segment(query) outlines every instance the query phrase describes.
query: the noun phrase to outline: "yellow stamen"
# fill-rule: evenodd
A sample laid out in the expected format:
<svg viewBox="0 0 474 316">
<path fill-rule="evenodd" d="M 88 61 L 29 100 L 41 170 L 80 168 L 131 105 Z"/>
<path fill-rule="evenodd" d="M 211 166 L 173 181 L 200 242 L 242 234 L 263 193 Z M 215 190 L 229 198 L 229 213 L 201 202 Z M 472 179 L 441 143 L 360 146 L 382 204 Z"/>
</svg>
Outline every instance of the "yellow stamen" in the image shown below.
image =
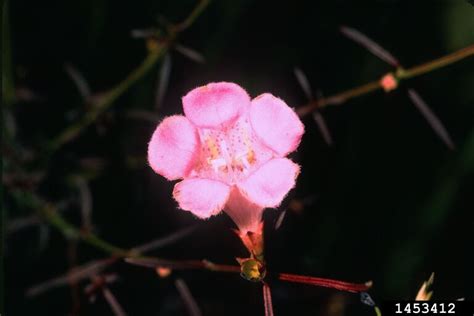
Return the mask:
<svg viewBox="0 0 474 316">
<path fill-rule="evenodd" d="M 216 159 L 219 155 L 219 150 L 218 146 L 214 140 L 210 136 L 208 139 L 207 137 L 206 143 L 208 147 L 210 152 L 211 160 L 212 160 Z"/>
</svg>

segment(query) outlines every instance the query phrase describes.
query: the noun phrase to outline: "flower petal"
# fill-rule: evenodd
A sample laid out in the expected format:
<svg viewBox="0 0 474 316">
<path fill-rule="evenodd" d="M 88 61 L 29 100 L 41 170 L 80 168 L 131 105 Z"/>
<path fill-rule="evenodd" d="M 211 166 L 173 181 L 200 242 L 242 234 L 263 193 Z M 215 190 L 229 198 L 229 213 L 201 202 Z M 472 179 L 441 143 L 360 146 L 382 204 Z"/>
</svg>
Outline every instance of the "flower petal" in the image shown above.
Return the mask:
<svg viewBox="0 0 474 316">
<path fill-rule="evenodd" d="M 191 171 L 198 156 L 199 152 L 199 136 L 197 130 L 187 118 L 183 116 L 172 116 L 164 119 L 158 126 L 154 132 L 148 147 L 148 160 L 150 165 L 154 171 L 163 176 L 169 180 L 173 180 L 184 177 Z"/>
<path fill-rule="evenodd" d="M 269 161 L 257 170 L 241 183 L 238 185 L 240 189 L 245 195 L 249 201 L 264 207 L 275 207 L 279 205 L 287 194 L 295 185 L 295 181 L 300 169 L 298 165 L 286 158 L 277 158 Z"/>
<path fill-rule="evenodd" d="M 299 144 L 304 131 L 304 126 L 295 112 L 282 100 L 270 94 L 266 93 L 259 96 L 252 101 L 250 112 L 250 120 L 254 131 L 259 139 L 267 146 L 273 150 L 282 157 L 295 150 Z"/>
<path fill-rule="evenodd" d="M 223 208 L 228 199 L 230 192 L 230 187 L 222 182 L 208 179 L 196 178 L 189 178 L 191 179 L 186 179 L 176 184 L 173 191 L 173 196 L 179 204 L 179 207 L 184 210 L 192 212 L 195 215 L 201 218 L 207 218 L 220 212 Z"/>
<path fill-rule="evenodd" d="M 226 124 L 234 122 L 247 107 L 250 103 L 250 98 L 246 92 L 239 86 L 233 83 L 221 82 L 217 83 L 211 83 L 195 89 L 191 91 L 182 99 L 184 112 L 187 118 L 197 126 L 207 128 L 219 128 Z"/>
</svg>

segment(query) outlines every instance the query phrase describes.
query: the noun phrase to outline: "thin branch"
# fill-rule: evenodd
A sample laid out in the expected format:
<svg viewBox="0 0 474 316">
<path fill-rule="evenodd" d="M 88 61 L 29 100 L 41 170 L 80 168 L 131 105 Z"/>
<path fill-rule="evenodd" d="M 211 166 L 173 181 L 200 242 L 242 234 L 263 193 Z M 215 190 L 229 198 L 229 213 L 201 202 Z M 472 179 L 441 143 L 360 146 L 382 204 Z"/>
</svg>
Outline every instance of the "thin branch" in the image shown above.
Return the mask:
<svg viewBox="0 0 474 316">
<path fill-rule="evenodd" d="M 422 64 L 400 72 L 397 76 L 398 79 L 407 79 L 419 76 L 455 63 L 473 55 L 474 55 L 474 44 L 467 47 L 454 52 L 447 55 L 431 61 Z"/>
<path fill-rule="evenodd" d="M 314 110 L 332 105 L 339 105 L 351 99 L 382 89 L 382 86 L 379 80 L 377 80 L 333 95 L 315 100 L 307 104 L 297 108 L 297 113 L 301 116 L 307 115 L 313 112 Z M 401 80 L 410 79 L 430 72 L 457 62 L 474 55 L 474 44 L 465 48 L 447 55 L 423 64 L 407 69 L 399 69 L 394 75 L 397 80 Z"/>
<path fill-rule="evenodd" d="M 66 285 L 70 283 L 75 283 L 79 281 L 97 274 L 103 270 L 117 259 L 112 258 L 101 260 L 96 260 L 83 265 L 72 270 L 68 273 L 33 286 L 28 289 L 26 293 L 27 296 L 35 296 L 56 287 L 62 286 Z"/>
<path fill-rule="evenodd" d="M 155 269 L 159 267 L 165 267 L 177 270 L 200 269 L 220 272 L 224 272 L 241 273 L 241 266 L 231 265 L 216 264 L 207 260 L 182 260 L 178 261 L 158 259 L 157 258 L 139 257 L 130 257 L 123 260 L 128 263 L 139 266 Z"/>
<path fill-rule="evenodd" d="M 377 56 L 391 65 L 397 68 L 397 73 L 399 78 L 406 77 L 407 75 L 405 70 L 395 57 L 379 45 L 365 35 L 354 29 L 345 27 L 341 27 L 342 33 L 366 48 Z M 446 129 L 443 125 L 441 121 L 421 98 L 415 90 L 409 88 L 408 93 L 411 100 L 428 122 L 434 131 L 448 147 L 452 150 L 454 149 L 454 145 Z M 399 79 L 392 73 L 387 73 L 380 81 L 381 85 L 386 92 L 397 88 Z M 455 57 L 444 59 L 435 64 L 440 65 L 452 59 L 463 55 L 463 49 Z"/>
<path fill-rule="evenodd" d="M 176 270 L 200 269 L 218 272 L 224 272 L 241 273 L 241 266 L 216 264 L 206 260 L 190 260 L 178 261 L 166 260 L 148 257 L 132 257 L 130 258 L 124 258 L 125 262 L 135 265 L 143 267 L 156 269 L 160 267 L 164 267 Z M 304 284 L 335 289 L 354 293 L 365 292 L 373 286 L 371 281 L 364 283 L 351 283 L 337 280 L 300 275 L 281 273 L 276 275 L 278 280 L 296 283 L 300 283 Z"/>
<path fill-rule="evenodd" d="M 90 277 L 100 272 L 110 265 L 116 262 L 118 258 L 128 257 L 129 261 L 133 257 L 138 257 L 143 253 L 172 243 L 188 235 L 196 229 L 196 226 L 190 227 L 177 232 L 168 236 L 129 250 L 120 248 L 109 243 L 95 235 L 77 228 L 65 220 L 51 204 L 44 203 L 41 206 L 41 202 L 38 198 L 36 201 L 39 213 L 44 216 L 48 223 L 56 228 L 67 237 L 73 240 L 79 239 L 111 255 L 108 259 L 93 261 L 73 269 L 68 273 L 31 287 L 27 292 L 27 295 L 34 296 L 53 288 L 66 285 L 69 283 L 75 283 L 82 279 Z M 223 271 L 230 268 L 223 266 L 216 265 L 207 261 L 203 261 L 198 264 L 205 267 L 210 270 Z M 163 265 L 170 264 L 175 264 L 169 261 L 163 261 Z M 158 259 L 154 259 L 154 268 Z M 183 263 L 187 268 L 190 263 Z"/>
<path fill-rule="evenodd" d="M 185 30 L 191 26 L 207 6 L 208 5 L 210 1 L 208 0 L 200 0 L 198 4 L 184 21 L 178 24 L 173 27 L 173 31 L 177 32 L 181 32 Z"/>
<path fill-rule="evenodd" d="M 77 137 L 84 129 L 96 121 L 97 117 L 106 110 L 125 92 L 137 81 L 150 71 L 159 59 L 165 52 L 167 48 L 164 46 L 157 46 L 156 48 L 151 50 L 146 58 L 139 67 L 133 71 L 121 82 L 118 85 L 103 96 L 99 100 L 84 116 L 84 117 L 74 124 L 69 126 L 54 139 L 51 144 L 51 150 L 55 150 Z"/>
<path fill-rule="evenodd" d="M 73 225 L 68 222 L 58 213 L 56 208 L 53 205 L 44 203 L 43 205 L 39 205 L 38 210 L 50 224 L 58 229 L 66 236 L 73 239 L 80 239 L 85 242 L 98 249 L 100 249 L 107 253 L 116 257 L 125 257 L 133 255 L 128 251 L 124 249 L 117 247 L 113 245 L 93 234 L 89 232 L 84 232 L 80 230 Z"/>
<path fill-rule="evenodd" d="M 184 21 L 171 27 L 169 37 L 159 41 L 149 38 L 148 43 L 149 53 L 142 63 L 134 70 L 122 81 L 115 87 L 100 98 L 93 108 L 84 115 L 84 117 L 74 124 L 69 126 L 58 135 L 51 143 L 50 150 L 52 151 L 56 150 L 65 144 L 76 138 L 84 129 L 96 121 L 97 117 L 114 104 L 115 101 L 121 96 L 135 83 L 147 74 L 156 64 L 159 59 L 164 56 L 180 32 L 190 27 L 195 20 L 202 12 L 209 2 L 208 0 L 201 0 Z"/>
<path fill-rule="evenodd" d="M 192 233 L 197 229 L 197 225 L 191 226 L 177 231 L 165 237 L 159 238 L 152 241 L 148 243 L 135 247 L 131 249 L 132 252 L 143 253 L 150 251 L 157 248 L 163 247 L 170 244 L 175 242 L 180 239 L 187 236 Z"/>
</svg>

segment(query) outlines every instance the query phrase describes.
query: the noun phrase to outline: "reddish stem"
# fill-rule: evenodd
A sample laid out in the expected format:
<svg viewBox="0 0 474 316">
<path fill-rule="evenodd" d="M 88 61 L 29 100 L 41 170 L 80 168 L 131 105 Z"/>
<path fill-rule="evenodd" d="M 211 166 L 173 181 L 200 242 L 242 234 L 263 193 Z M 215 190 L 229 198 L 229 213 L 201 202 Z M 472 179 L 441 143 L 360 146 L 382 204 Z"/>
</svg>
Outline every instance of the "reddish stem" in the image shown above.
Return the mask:
<svg viewBox="0 0 474 316">
<path fill-rule="evenodd" d="M 317 286 L 335 289 L 354 293 L 367 291 L 372 285 L 371 281 L 364 283 L 352 283 L 341 281 L 323 278 L 314 277 L 297 275 L 291 274 L 281 273 L 277 276 L 279 280 L 290 282 L 307 284 Z"/>
<path fill-rule="evenodd" d="M 263 285 L 263 294 L 264 304 L 265 316 L 274 316 L 272 300 L 271 294 L 271 290 L 268 284 L 264 282 Z"/>
</svg>

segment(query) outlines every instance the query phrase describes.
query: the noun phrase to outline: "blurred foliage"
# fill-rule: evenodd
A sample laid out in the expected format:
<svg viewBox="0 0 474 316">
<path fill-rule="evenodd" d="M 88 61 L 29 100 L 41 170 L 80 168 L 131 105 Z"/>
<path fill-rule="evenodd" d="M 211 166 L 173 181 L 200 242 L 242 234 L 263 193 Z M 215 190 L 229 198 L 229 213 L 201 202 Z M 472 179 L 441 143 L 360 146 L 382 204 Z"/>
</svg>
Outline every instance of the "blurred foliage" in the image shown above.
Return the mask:
<svg viewBox="0 0 474 316">
<path fill-rule="evenodd" d="M 45 236 L 48 225 L 30 225 L 11 232 L 11 224 L 35 215 L 37 210 L 30 198 L 32 192 L 63 206 L 60 215 L 80 227 L 83 196 L 74 179 L 83 178 L 91 194 L 93 232 L 116 246 L 129 248 L 199 222 L 188 213 L 177 210 L 171 195 L 173 185 L 151 171 L 145 160 L 147 142 L 160 117 L 181 112 L 181 96 L 192 88 L 213 81 L 239 82 L 253 97 L 266 91 L 275 94 L 295 108 L 307 102 L 292 73 L 297 65 L 307 74 L 313 88 L 327 96 L 381 77 L 393 69 L 338 33 L 339 25 L 349 25 L 368 35 L 397 56 L 406 68 L 474 44 L 474 6 L 463 0 L 412 1 L 406 0 L 331 0 L 281 2 L 221 0 L 212 2 L 195 24 L 178 37 L 178 42 L 204 55 L 206 64 L 197 64 L 174 50 L 169 51 L 172 63 L 168 89 L 158 110 L 155 105 L 160 63 L 128 90 L 75 139 L 53 153 L 46 149 L 51 140 L 93 108 L 95 103 L 84 100 L 64 65 L 71 64 L 85 79 L 96 99 L 115 86 L 144 60 L 147 53 L 146 40 L 130 36 L 133 30 L 164 29 L 168 23 L 182 20 L 195 4 L 195 0 L 116 2 L 101 0 L 73 2 L 16 0 L 2 3 L 2 146 L 3 172 L 2 207 L 7 219 L 5 232 L 6 315 L 48 314 L 110 315 L 110 307 L 101 296 L 92 305 L 84 295 L 82 282 L 78 289 L 62 287 L 34 297 L 24 296 L 29 287 L 67 272 L 72 266 L 105 257 L 98 249 L 66 239 L 55 230 Z M 336 144 L 328 148 L 311 117 L 305 118 L 306 135 L 294 159 L 303 166 L 298 185 L 281 208 L 286 209 L 290 201 L 306 201 L 301 211 L 289 211 L 279 231 L 271 229 L 279 214 L 274 210 L 266 211 L 266 255 L 270 270 L 336 278 L 351 281 L 375 281 L 371 294 L 375 300 L 414 298 L 421 283 L 435 270 L 434 299 L 474 298 L 474 258 L 472 254 L 474 214 L 474 58 L 469 59 L 404 83 L 392 93 L 377 92 L 322 111 Z M 204 315 L 263 315 L 261 287 L 234 276 L 205 272 L 174 272 L 170 278 L 160 279 L 152 272 L 118 262 L 106 271 L 118 273 L 121 281 L 109 286 L 129 315 L 186 315 L 186 310 L 172 281 L 178 276 L 186 281 Z M 205 221 L 193 235 L 152 253 L 158 257 L 180 259 L 209 259 L 215 262 L 232 263 L 246 251 L 231 230 L 233 223 L 224 215 Z M 312 287 L 274 282 L 272 290 L 275 315 L 337 315 L 330 306 L 346 307 L 344 315 L 373 315 L 373 310 L 359 303 L 359 297 Z M 416 88 L 449 130 L 458 148 L 454 152 L 446 149 L 408 99 L 405 88 Z"/>
</svg>

